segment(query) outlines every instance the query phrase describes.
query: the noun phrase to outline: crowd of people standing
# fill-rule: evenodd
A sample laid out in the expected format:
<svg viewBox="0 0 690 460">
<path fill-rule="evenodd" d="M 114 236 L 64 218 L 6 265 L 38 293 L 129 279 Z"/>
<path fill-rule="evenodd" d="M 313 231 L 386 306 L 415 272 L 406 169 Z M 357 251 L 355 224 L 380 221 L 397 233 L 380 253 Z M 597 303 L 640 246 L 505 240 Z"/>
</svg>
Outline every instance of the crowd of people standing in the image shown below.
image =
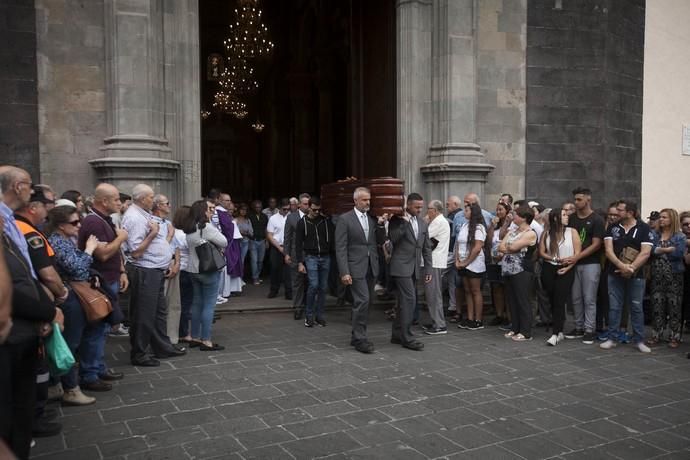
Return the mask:
<svg viewBox="0 0 690 460">
<path fill-rule="evenodd" d="M 143 183 L 135 186 L 129 195 L 106 183 L 99 184 L 89 197 L 71 189 L 58 197 L 50 186 L 33 184 L 29 173 L 17 167 L 0 166 L 0 225 L 4 229 L 0 251 L 0 436 L 18 458 L 28 458 L 32 439 L 57 434 L 62 429 L 48 401 L 59 400 L 66 405 L 94 405 L 97 393 L 111 390 L 126 375 L 108 367 L 105 357 L 106 337 L 129 337 L 132 366 L 159 367 L 160 360 L 184 356 L 194 347 L 202 352 L 219 352 L 225 347 L 212 339 L 216 306 L 241 293 L 246 282 L 261 286 L 263 273 L 269 272 L 268 298 L 276 298 L 281 290 L 294 307 L 294 316 L 310 328 L 327 326 L 325 304 L 329 291 L 352 306 L 350 345 L 361 354 L 376 350 L 366 331 L 373 295 L 394 299 L 390 342 L 417 352 L 425 348 L 415 324 L 427 335 L 447 335 L 449 322 L 467 331 L 485 329 L 485 291 L 496 314 L 486 325 L 496 326 L 513 342 L 532 341 L 535 326 L 549 329 L 546 345 L 555 346 L 569 338 L 608 349 L 630 341 L 643 354 L 665 341 L 671 349 L 679 346 L 688 309 L 690 213 L 663 208 L 642 222 L 635 202 L 619 199 L 601 213 L 592 209 L 592 192 L 584 187 L 573 190 L 573 200 L 552 209 L 505 194 L 491 211 L 481 208 L 478 195 L 450 196 L 445 203 L 410 192 L 401 214 L 372 216 L 370 190 L 361 187 L 354 190 L 352 210 L 338 216 L 326 216 L 320 198 L 304 193 L 295 198 L 269 199 L 266 208 L 260 200 L 236 206 L 230 195 L 216 188 L 192 204 L 172 209 L 169 199 Z M 44 350 L 44 340 L 59 331 L 77 363 L 60 376 L 51 371 Z M 90 319 L 76 286 L 85 286 L 106 296 L 112 311 L 97 320 Z M 567 310 L 573 310 L 573 329 L 565 332 Z M 429 323 L 422 321 L 423 302 L 428 310 Z M 645 321 L 652 324 L 650 336 L 645 333 Z"/>
</svg>

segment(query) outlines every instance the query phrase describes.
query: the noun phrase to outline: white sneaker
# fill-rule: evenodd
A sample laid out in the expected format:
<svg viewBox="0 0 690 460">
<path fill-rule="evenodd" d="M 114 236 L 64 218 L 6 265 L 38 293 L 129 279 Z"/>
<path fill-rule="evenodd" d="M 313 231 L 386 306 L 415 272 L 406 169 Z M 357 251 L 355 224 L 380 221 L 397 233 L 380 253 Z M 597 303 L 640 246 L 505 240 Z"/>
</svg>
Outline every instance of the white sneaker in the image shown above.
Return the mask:
<svg viewBox="0 0 690 460">
<path fill-rule="evenodd" d="M 96 398 L 89 396 L 85 395 L 81 390 L 79 386 L 78 386 L 68 390 L 65 390 L 62 400 L 64 405 L 76 406 L 80 406 L 93 404 L 96 400 Z"/>
<path fill-rule="evenodd" d="M 374 291 L 377 295 L 382 294 L 385 292 L 385 287 L 378 283 L 377 282 L 374 288 Z"/>
<path fill-rule="evenodd" d="M 50 386 L 48 388 L 48 401 L 52 401 L 61 400 L 64 394 L 64 392 L 61 383 L 57 383 L 56 385 Z"/>
<path fill-rule="evenodd" d="M 554 346 L 556 346 L 561 340 L 562 339 L 558 336 L 563 334 L 559 334 L 559 335 L 553 334 L 550 338 L 546 340 L 547 345 Z"/>
<path fill-rule="evenodd" d="M 644 342 L 640 342 L 636 345 L 638 349 L 638 350 L 643 353 L 651 353 L 651 348 L 647 346 Z"/>
<path fill-rule="evenodd" d="M 607 340 L 599 345 L 600 348 L 605 349 L 611 349 L 617 346 L 617 343 L 614 341 L 610 339 Z"/>
<path fill-rule="evenodd" d="M 217 299 L 216 304 L 223 304 L 227 302 L 229 300 L 221 296 L 218 296 Z"/>
</svg>

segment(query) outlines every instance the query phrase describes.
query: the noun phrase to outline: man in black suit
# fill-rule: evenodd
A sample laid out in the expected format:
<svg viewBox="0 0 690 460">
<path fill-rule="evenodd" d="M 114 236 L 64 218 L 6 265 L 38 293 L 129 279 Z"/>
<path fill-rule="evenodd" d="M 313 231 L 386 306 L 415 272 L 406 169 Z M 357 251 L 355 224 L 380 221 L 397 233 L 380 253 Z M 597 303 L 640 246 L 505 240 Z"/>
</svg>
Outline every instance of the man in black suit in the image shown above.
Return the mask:
<svg viewBox="0 0 690 460">
<path fill-rule="evenodd" d="M 424 205 L 423 197 L 417 193 L 411 193 L 407 198 L 406 208 L 403 216 L 394 216 L 389 223 L 389 237 L 392 247 L 390 263 L 390 273 L 394 283 L 397 296 L 397 314 L 392 326 L 392 332 L 391 343 L 400 344 L 406 348 L 418 351 L 422 350 L 424 346 L 422 342 L 414 340 L 410 329 L 417 300 L 416 289 L 417 280 L 423 276 L 425 283 L 431 282 L 432 254 L 431 246 L 428 234 L 428 227 L 421 215 Z"/>
<path fill-rule="evenodd" d="M 309 206 L 310 195 L 306 193 L 299 194 L 299 202 L 297 210 L 288 214 L 285 224 L 284 240 L 285 260 L 285 264 L 289 266 L 291 278 L 292 288 L 294 315 L 295 320 L 301 319 L 303 315 L 306 302 L 306 298 L 307 276 L 299 271 L 296 261 L 295 231 L 298 223 L 309 211 Z"/>
<path fill-rule="evenodd" d="M 384 220 L 379 217 L 378 222 L 368 214 L 371 196 L 368 189 L 364 187 L 358 187 L 353 193 L 354 209 L 339 216 L 336 227 L 335 236 L 336 256 L 341 282 L 350 288 L 353 299 L 352 316 L 352 329 L 351 344 L 358 351 L 364 353 L 370 353 L 374 352 L 374 347 L 367 337 L 367 325 L 370 296 L 373 287 L 373 283 L 377 276 L 379 267 L 377 245 L 382 243 L 385 236 Z"/>
</svg>

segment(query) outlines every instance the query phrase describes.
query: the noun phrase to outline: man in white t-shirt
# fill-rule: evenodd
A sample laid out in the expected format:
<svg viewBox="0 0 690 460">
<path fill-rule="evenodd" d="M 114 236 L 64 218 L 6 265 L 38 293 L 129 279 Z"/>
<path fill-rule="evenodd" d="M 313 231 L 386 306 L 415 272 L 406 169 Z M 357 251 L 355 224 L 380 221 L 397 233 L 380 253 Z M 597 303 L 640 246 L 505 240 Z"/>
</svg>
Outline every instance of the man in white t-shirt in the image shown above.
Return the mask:
<svg viewBox="0 0 690 460">
<path fill-rule="evenodd" d="M 281 200 L 279 212 L 271 217 L 268 222 L 266 232 L 266 238 L 269 243 L 269 255 L 271 266 L 271 284 L 268 298 L 273 298 L 277 296 L 282 283 L 285 287 L 285 298 L 292 297 L 292 287 L 290 282 L 289 267 L 285 262 L 284 238 L 285 226 L 288 213 L 290 209 L 289 199 L 285 198 Z"/>
<path fill-rule="evenodd" d="M 442 281 L 444 272 L 447 268 L 447 256 L 449 248 L 450 234 L 450 227 L 446 219 L 443 214 L 443 205 L 441 201 L 437 200 L 432 200 L 427 207 L 427 215 L 429 223 L 428 230 L 429 236 L 432 246 L 432 275 L 431 282 L 425 284 L 425 292 L 429 313 L 433 323 L 425 327 L 425 333 L 429 335 L 447 334 L 447 329 L 443 311 Z"/>
</svg>

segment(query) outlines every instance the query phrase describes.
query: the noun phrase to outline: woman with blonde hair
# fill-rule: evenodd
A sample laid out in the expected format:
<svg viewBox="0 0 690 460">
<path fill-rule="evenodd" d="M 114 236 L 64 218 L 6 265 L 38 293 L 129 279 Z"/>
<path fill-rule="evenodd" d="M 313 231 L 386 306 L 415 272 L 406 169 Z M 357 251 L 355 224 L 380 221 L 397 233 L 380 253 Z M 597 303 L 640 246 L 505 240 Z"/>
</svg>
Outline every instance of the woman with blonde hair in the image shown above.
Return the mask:
<svg viewBox="0 0 690 460">
<path fill-rule="evenodd" d="M 685 269 L 684 260 L 687 244 L 685 235 L 680 231 L 680 221 L 677 211 L 666 207 L 659 212 L 659 231 L 653 231 L 654 236 L 653 240 L 654 244 L 651 266 L 651 283 L 650 288 L 653 311 L 652 336 L 649 341 L 649 345 L 655 345 L 663 339 L 664 329 L 670 328 L 669 347 L 678 348 L 680 341 L 682 304 L 684 273 Z"/>
</svg>

